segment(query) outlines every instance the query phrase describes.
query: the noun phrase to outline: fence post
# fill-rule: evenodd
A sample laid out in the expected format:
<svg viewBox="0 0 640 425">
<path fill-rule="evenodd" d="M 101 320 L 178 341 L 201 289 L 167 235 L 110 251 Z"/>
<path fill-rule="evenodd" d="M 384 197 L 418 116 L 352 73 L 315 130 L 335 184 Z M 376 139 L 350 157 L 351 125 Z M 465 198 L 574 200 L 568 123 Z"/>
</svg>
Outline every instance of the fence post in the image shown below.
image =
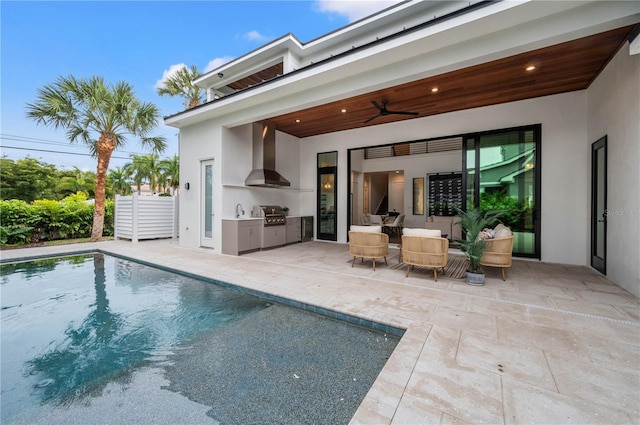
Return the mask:
<svg viewBox="0 0 640 425">
<path fill-rule="evenodd" d="M 173 230 L 172 239 L 175 240 L 178 238 L 179 220 L 179 197 L 177 196 L 172 196 L 173 202 Z"/>
<path fill-rule="evenodd" d="M 118 218 L 118 210 L 120 198 L 120 195 L 116 194 L 115 196 L 114 207 L 114 212 L 113 216 L 114 224 L 114 240 L 118 240 L 118 224 L 117 226 Z"/>
<path fill-rule="evenodd" d="M 138 203 L 139 199 L 139 194 L 135 191 L 132 196 L 132 242 L 137 243 L 138 241 L 138 218 L 139 208 Z"/>
</svg>

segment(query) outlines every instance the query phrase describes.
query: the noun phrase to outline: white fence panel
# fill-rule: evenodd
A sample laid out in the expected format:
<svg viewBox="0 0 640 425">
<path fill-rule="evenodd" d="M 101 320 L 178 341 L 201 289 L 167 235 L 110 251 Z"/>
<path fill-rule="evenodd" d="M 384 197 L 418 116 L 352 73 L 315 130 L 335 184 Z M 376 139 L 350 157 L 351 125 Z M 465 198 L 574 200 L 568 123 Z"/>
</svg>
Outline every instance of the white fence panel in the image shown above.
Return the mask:
<svg viewBox="0 0 640 425">
<path fill-rule="evenodd" d="M 178 226 L 178 197 L 140 196 L 135 192 L 132 196 L 116 196 L 115 209 L 115 239 L 128 239 L 134 242 L 144 239 L 176 238 Z"/>
</svg>

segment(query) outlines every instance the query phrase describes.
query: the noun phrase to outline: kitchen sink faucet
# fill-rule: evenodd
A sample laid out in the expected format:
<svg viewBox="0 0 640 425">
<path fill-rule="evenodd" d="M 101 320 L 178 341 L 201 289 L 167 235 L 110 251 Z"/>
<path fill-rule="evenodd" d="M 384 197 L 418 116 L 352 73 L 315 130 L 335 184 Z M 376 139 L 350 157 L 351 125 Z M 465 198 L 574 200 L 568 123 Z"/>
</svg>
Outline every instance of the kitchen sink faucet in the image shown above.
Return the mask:
<svg viewBox="0 0 640 425">
<path fill-rule="evenodd" d="M 239 202 L 236 206 L 236 218 L 239 218 L 240 216 L 245 214 L 245 212 L 240 203 Z"/>
</svg>

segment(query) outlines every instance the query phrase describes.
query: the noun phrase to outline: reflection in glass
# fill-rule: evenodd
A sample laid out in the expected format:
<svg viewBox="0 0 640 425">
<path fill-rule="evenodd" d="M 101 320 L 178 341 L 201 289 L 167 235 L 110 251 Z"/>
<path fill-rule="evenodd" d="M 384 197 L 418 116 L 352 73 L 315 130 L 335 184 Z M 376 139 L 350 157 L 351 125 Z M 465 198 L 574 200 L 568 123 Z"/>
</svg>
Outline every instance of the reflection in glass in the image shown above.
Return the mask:
<svg viewBox="0 0 640 425">
<path fill-rule="evenodd" d="M 212 212 L 213 204 L 213 165 L 205 165 L 204 199 L 204 228 L 204 234 L 206 238 L 212 238 L 213 218 L 213 210 Z"/>
</svg>

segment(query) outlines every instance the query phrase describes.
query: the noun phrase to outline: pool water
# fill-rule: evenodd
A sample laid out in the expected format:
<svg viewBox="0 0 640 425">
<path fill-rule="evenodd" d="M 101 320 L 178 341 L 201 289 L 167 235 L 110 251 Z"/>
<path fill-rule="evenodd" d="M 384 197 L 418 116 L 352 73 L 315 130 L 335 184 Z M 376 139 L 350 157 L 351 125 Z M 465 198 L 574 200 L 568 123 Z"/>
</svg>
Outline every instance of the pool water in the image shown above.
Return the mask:
<svg viewBox="0 0 640 425">
<path fill-rule="evenodd" d="M 226 424 L 279 423 L 283 421 L 301 423 L 345 423 L 349 420 L 398 342 L 398 338 L 253 296 L 218 285 L 101 253 L 1 265 L 0 277 L 1 317 L 2 423 L 7 423 L 34 408 L 70 406 L 92 397 L 99 397 L 108 384 L 125 380 L 133 372 L 149 366 L 162 368 L 169 383 L 167 389 L 211 408 L 207 415 Z"/>
</svg>

